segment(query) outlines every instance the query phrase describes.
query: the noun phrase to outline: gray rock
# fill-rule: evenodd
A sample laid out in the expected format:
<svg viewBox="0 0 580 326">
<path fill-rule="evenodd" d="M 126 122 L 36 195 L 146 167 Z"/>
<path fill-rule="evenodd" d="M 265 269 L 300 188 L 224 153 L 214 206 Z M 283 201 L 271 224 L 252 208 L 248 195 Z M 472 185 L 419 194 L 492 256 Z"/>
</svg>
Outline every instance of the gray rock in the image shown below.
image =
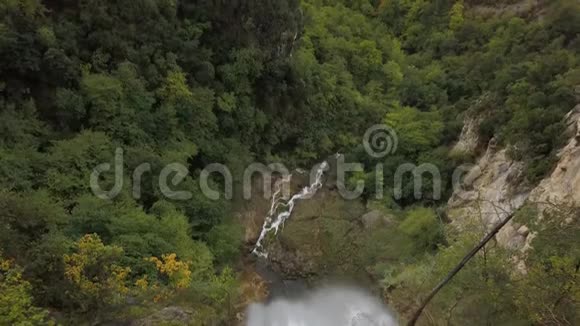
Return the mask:
<svg viewBox="0 0 580 326">
<path fill-rule="evenodd" d="M 522 225 L 517 231 L 519 235 L 526 237 L 529 235 L 530 231 L 528 227 L 524 225 Z"/>
<path fill-rule="evenodd" d="M 509 223 L 497 234 L 496 238 L 502 246 L 511 250 L 519 250 L 524 247 L 525 242 L 526 238 L 520 234 L 519 235 L 519 230 L 514 227 L 513 223 Z"/>
<path fill-rule="evenodd" d="M 392 224 L 394 217 L 379 210 L 373 210 L 361 216 L 361 221 L 365 229 L 370 229 L 379 226 L 383 226 Z"/>
</svg>

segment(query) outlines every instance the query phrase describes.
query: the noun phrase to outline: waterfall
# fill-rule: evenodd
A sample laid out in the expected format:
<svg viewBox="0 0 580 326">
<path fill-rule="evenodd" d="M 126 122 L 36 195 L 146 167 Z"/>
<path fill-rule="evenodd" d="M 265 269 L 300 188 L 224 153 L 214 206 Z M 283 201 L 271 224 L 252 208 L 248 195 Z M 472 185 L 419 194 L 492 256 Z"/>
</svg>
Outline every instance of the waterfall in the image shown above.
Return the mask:
<svg viewBox="0 0 580 326">
<path fill-rule="evenodd" d="M 264 250 L 262 243 L 267 234 L 274 230 L 274 234 L 278 233 L 279 229 L 292 214 L 296 201 L 309 198 L 317 192 L 322 186 L 322 177 L 329 164 L 325 161 L 318 166 L 316 173 L 314 182 L 308 186 L 304 187 L 301 191 L 294 195 L 287 201 L 285 201 L 282 192 L 283 185 L 291 180 L 291 175 L 283 179 L 276 183 L 276 189 L 272 197 L 269 212 L 264 221 L 260 235 L 253 249 L 252 253 L 263 258 L 267 258 L 268 254 Z M 286 208 L 280 212 L 278 211 L 282 207 Z"/>
<path fill-rule="evenodd" d="M 329 326 L 398 326 L 397 318 L 390 309 L 384 306 L 381 300 L 360 289 L 341 286 L 333 286 L 326 288 L 319 289 L 298 298 L 278 298 L 266 304 L 255 303 L 249 306 L 247 310 L 246 326 L 300 326 L 304 325 Z"/>
</svg>

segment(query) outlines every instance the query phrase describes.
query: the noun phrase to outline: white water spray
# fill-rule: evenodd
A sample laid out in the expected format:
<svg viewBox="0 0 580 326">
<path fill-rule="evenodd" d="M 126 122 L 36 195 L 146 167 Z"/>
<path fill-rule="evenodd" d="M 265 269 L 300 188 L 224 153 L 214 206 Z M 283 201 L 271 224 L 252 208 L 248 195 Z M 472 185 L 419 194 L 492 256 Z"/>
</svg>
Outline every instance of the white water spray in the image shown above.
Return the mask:
<svg viewBox="0 0 580 326">
<path fill-rule="evenodd" d="M 276 183 L 276 189 L 272 197 L 270 211 L 266 217 L 259 237 L 252 252 L 254 254 L 261 257 L 267 258 L 268 254 L 264 250 L 262 243 L 267 234 L 274 230 L 274 234 L 278 233 L 279 229 L 291 215 L 297 200 L 300 200 L 309 198 L 317 192 L 322 186 L 322 177 L 328 166 L 327 162 L 321 163 L 316 171 L 315 179 L 312 184 L 302 189 L 299 193 L 295 194 L 287 201 L 285 201 L 282 194 L 282 190 L 284 183 L 290 182 L 292 176 L 291 175 L 283 179 Z M 279 212 L 280 207 L 286 207 L 284 211 Z"/>
<path fill-rule="evenodd" d="M 397 326 L 398 322 L 394 314 L 377 298 L 359 289 L 335 286 L 336 287 L 322 288 L 295 299 L 279 298 L 265 304 L 256 303 L 249 306 L 247 310 L 246 326 L 370 326 Z"/>
</svg>

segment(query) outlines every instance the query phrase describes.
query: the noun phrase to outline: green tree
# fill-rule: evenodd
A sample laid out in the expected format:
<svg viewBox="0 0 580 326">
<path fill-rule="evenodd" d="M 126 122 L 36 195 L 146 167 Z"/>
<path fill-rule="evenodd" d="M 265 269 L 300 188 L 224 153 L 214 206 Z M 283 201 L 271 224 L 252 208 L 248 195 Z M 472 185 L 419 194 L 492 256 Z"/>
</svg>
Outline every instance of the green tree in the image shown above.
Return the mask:
<svg viewBox="0 0 580 326">
<path fill-rule="evenodd" d="M 0 221 L 3 226 L 0 232 L 0 245 L 3 249 L 5 255 L 9 257 L 14 257 L 25 256 L 30 244 L 40 240 L 43 236 L 65 224 L 66 218 L 65 211 L 59 203 L 44 190 L 40 191 L 27 193 L 16 193 L 0 191 Z"/>
<path fill-rule="evenodd" d="M 54 322 L 48 318 L 48 311 L 42 309 L 34 306 L 32 297 L 30 293 L 31 289 L 31 284 L 22 278 L 22 270 L 11 261 L 0 257 L 0 323 L 8 325 L 28 326 L 41 325 L 54 325 Z"/>
<path fill-rule="evenodd" d="M 444 239 L 442 226 L 440 221 L 433 210 L 428 208 L 415 208 L 408 211 L 405 218 L 401 223 L 398 228 L 401 232 L 412 239 L 411 243 L 415 250 L 415 252 L 422 252 L 435 249 Z"/>
<path fill-rule="evenodd" d="M 443 124 L 438 112 L 422 112 L 417 109 L 409 107 L 398 108 L 387 114 L 385 120 L 388 126 L 394 129 L 399 139 L 399 146 L 400 150 L 409 153 L 415 153 L 427 150 L 438 144 L 441 139 L 443 128 Z"/>
</svg>

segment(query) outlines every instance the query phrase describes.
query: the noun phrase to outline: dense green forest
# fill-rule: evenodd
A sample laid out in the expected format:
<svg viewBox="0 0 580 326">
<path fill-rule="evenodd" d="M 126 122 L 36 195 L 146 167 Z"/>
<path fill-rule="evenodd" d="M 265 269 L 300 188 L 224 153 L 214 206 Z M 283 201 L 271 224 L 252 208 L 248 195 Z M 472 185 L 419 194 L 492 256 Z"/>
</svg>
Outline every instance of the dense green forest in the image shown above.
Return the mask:
<svg viewBox="0 0 580 326">
<path fill-rule="evenodd" d="M 231 323 L 231 302 L 236 300 L 238 285 L 236 266 L 244 253 L 241 224 L 233 218 L 234 202 L 207 199 L 198 187 L 199 172 L 207 163 L 225 163 L 237 176 L 249 162 L 282 162 L 292 167 L 309 166 L 338 151 L 361 162 L 378 163 L 364 153 L 359 141 L 368 127 L 385 122 L 399 133 L 398 153 L 383 160 L 385 184 L 392 184 L 394 167 L 406 162 L 436 164 L 447 181 L 455 167 L 474 158 L 450 151 L 468 114 L 483 117 L 478 130 L 485 144 L 494 136 L 499 145 L 509 148 L 510 156 L 527 163 L 522 182 L 534 184 L 552 170 L 557 150 L 563 145 L 563 118 L 576 104 L 575 87 L 580 84 L 580 4 L 574 0 L 545 1 L 538 11 L 520 15 L 501 13 L 482 15 L 470 9 L 479 5 L 496 6 L 503 1 L 463 0 L 262 0 L 242 1 L 164 0 L 0 0 L 0 325 L 88 324 L 137 318 L 157 304 L 176 302 L 196 307 L 198 324 Z M 460 304 L 454 324 L 572 325 L 580 322 L 577 308 L 580 295 L 578 275 L 578 228 L 563 234 L 556 228 L 539 236 L 527 277 L 511 283 L 507 253 L 498 248 L 489 248 L 488 258 L 471 265 L 449 291 L 433 303 L 432 324 L 444 325 L 447 312 L 456 308 L 459 297 L 470 299 Z M 404 236 L 384 235 L 397 241 L 377 250 L 395 250 L 397 265 L 380 271 L 384 292 L 403 316 L 425 288 L 424 280 L 442 276 L 481 235 L 441 230 L 433 208 L 446 201 L 452 190 L 447 184 L 441 201 L 414 199 L 411 186 L 397 202 L 388 195 L 384 207 L 403 207 L 406 218 L 397 230 Z M 116 148 L 123 148 L 126 185 L 114 200 L 101 200 L 91 193 L 89 177 L 96 165 L 113 162 Z M 179 187 L 194 194 L 188 201 L 165 198 L 157 187 L 161 168 L 174 161 L 189 166 L 191 173 Z M 142 163 L 150 163 L 152 172 L 144 174 L 142 194 L 136 199 L 130 186 L 131 172 Z M 114 181 L 107 174 L 100 183 L 104 189 Z M 357 178 L 374 179 L 374 170 Z"/>
</svg>

